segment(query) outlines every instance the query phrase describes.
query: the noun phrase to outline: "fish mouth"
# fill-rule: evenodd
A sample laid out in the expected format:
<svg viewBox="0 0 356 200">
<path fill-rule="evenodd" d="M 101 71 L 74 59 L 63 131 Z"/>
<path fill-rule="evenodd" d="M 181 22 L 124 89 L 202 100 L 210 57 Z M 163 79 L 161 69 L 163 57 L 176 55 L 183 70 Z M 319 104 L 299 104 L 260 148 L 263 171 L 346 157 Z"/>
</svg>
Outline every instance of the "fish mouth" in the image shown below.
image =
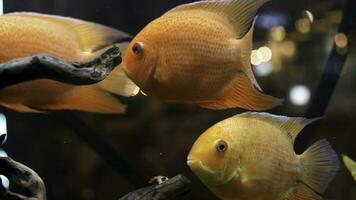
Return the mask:
<svg viewBox="0 0 356 200">
<path fill-rule="evenodd" d="M 219 185 L 221 181 L 222 181 L 224 177 L 224 173 L 222 172 L 217 172 L 213 170 L 204 164 L 201 160 L 193 158 L 188 158 L 187 160 L 187 164 L 191 169 L 206 185 L 213 186 Z"/>
</svg>

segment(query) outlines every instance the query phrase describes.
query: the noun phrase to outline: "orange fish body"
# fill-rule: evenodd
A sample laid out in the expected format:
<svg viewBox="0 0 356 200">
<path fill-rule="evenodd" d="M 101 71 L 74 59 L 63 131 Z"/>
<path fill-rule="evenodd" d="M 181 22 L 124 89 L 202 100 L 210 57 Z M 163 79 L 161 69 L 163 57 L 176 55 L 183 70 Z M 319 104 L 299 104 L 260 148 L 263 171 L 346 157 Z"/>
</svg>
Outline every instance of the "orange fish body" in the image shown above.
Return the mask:
<svg viewBox="0 0 356 200">
<path fill-rule="evenodd" d="M 207 130 L 197 139 L 189 153 L 187 163 L 192 170 L 207 187 L 222 200 L 299 200 L 303 199 L 314 200 L 321 200 L 320 196 L 334 177 L 339 168 L 339 163 L 337 155 L 326 140 L 320 140 L 307 149 L 303 154 L 297 155 L 292 147 L 297 136 L 304 127 L 317 119 L 293 118 L 262 113 L 247 112 L 224 120 L 216 124 Z"/>
<path fill-rule="evenodd" d="M 250 4 L 250 8 L 245 16 L 236 14 L 248 8 L 241 6 L 241 0 L 230 0 L 228 1 L 204 1 L 180 6 L 168 12 L 161 17 L 148 24 L 132 41 L 123 60 L 124 71 L 146 94 L 154 96 L 169 102 L 176 102 L 196 104 L 206 108 L 219 109 L 237 107 L 257 110 L 261 110 L 273 107 L 279 104 L 278 100 L 270 96 L 262 94 L 253 87 L 259 87 L 253 75 L 249 61 L 251 50 L 253 30 L 251 23 L 254 11 L 266 1 L 262 0 Z M 242 18 L 243 21 L 229 18 L 229 14 L 235 14 L 230 17 Z M 226 11 L 230 8 L 237 8 L 233 13 Z M 220 8 L 221 12 L 216 11 Z"/>
<path fill-rule="evenodd" d="M 122 37 L 122 33 L 116 30 L 100 25 L 75 19 L 64 17 L 31 13 L 12 13 L 0 16 L 0 64 L 15 59 L 40 54 L 46 54 L 55 56 L 70 62 L 78 62 L 87 61 L 98 55 L 102 51 L 96 51 L 114 43 L 117 38 Z M 101 87 L 97 85 L 87 86 L 77 86 L 66 84 L 51 80 L 41 79 L 42 80 L 29 81 L 4 88 L 0 90 L 0 104 L 11 109 L 23 112 L 39 112 L 36 108 L 40 109 L 59 110 L 63 109 L 78 110 L 102 113 L 120 113 L 124 111 L 125 106 L 115 99 Z"/>
</svg>

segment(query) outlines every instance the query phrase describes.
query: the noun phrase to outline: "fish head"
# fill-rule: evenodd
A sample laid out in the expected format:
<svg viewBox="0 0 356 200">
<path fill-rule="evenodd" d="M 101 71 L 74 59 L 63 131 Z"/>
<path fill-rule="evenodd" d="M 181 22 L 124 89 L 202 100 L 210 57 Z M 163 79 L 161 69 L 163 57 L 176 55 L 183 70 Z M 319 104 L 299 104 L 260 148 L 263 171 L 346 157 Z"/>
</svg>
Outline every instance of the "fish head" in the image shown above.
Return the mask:
<svg viewBox="0 0 356 200">
<path fill-rule="evenodd" d="M 228 133 L 223 132 L 220 127 L 212 127 L 200 136 L 194 144 L 191 149 L 187 159 L 187 164 L 191 169 L 199 178 L 203 183 L 210 187 L 222 185 L 228 182 L 235 177 L 238 166 L 238 162 L 236 154 L 236 148 L 230 137 Z"/>
<path fill-rule="evenodd" d="M 124 71 L 130 79 L 142 89 L 145 87 L 154 73 L 157 61 L 157 50 L 155 46 L 153 41 L 151 41 L 144 35 L 139 33 L 132 41 L 128 47 L 123 59 L 123 64 L 122 66 Z"/>
</svg>

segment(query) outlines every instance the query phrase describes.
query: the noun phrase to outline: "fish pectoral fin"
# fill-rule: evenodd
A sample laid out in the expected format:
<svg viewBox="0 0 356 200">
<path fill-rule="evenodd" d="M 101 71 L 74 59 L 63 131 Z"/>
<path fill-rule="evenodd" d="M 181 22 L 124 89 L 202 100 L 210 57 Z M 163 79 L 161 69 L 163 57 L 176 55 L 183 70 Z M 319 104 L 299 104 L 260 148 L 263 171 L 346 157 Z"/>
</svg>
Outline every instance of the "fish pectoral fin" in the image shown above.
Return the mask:
<svg viewBox="0 0 356 200">
<path fill-rule="evenodd" d="M 26 113 L 41 113 L 43 114 L 48 112 L 45 111 L 37 110 L 33 108 L 31 108 L 25 105 L 19 104 L 0 103 L 0 105 L 1 105 L 9 109 L 11 109 L 19 112 Z"/>
<path fill-rule="evenodd" d="M 304 183 L 308 186 L 313 190 L 320 194 L 322 194 L 326 189 L 328 185 L 334 177 L 339 169 L 339 160 L 337 155 L 330 145 L 327 140 L 323 139 L 318 141 L 308 148 L 300 157 L 300 161 L 302 166 L 303 172 L 303 176 L 301 180 Z"/>
<path fill-rule="evenodd" d="M 287 195 L 287 197 L 282 200 L 322 200 L 323 198 L 319 195 L 306 186 L 301 183 L 299 183 L 296 187 L 291 193 Z"/>
<path fill-rule="evenodd" d="M 117 67 L 115 70 L 111 72 L 109 76 L 104 80 L 98 83 L 97 85 L 103 89 L 111 93 L 113 93 L 117 95 L 124 96 L 128 97 L 137 95 L 139 93 L 140 89 L 136 84 L 129 79 L 123 71 L 121 66 Z"/>
<path fill-rule="evenodd" d="M 34 18 L 52 22 L 53 23 L 63 26 L 64 28 L 71 29 L 77 34 L 80 41 L 82 51 L 87 52 L 94 52 L 100 49 L 109 45 L 131 39 L 130 35 L 121 31 L 102 25 L 77 19 L 66 17 L 51 15 L 41 14 L 29 12 L 16 12 L 6 15 L 11 15 L 28 18 Z"/>
<path fill-rule="evenodd" d="M 244 109 L 260 111 L 270 109 L 277 106 L 282 104 L 282 100 L 273 97 L 260 92 L 255 88 L 254 88 L 249 79 L 244 73 L 239 73 L 238 77 L 234 81 L 233 85 L 216 100 L 210 102 L 206 102 L 198 103 L 201 107 L 212 109 L 223 109 L 239 107 Z"/>
<path fill-rule="evenodd" d="M 80 86 L 65 94 L 54 103 L 46 105 L 35 106 L 42 109 L 53 110 L 77 110 L 81 111 L 98 113 L 109 114 L 115 114 L 124 113 L 126 106 L 121 103 L 116 99 L 108 93 L 96 85 L 90 86 Z"/>
<path fill-rule="evenodd" d="M 237 38 L 242 38 L 249 30 L 254 17 L 258 9 L 265 3 L 270 0 L 203 0 L 205 1 L 200 1 L 182 5 L 174 8 L 166 13 L 175 12 L 187 10 L 204 10 L 213 12 L 219 15 L 222 15 L 229 19 L 236 30 L 237 34 Z"/>
</svg>

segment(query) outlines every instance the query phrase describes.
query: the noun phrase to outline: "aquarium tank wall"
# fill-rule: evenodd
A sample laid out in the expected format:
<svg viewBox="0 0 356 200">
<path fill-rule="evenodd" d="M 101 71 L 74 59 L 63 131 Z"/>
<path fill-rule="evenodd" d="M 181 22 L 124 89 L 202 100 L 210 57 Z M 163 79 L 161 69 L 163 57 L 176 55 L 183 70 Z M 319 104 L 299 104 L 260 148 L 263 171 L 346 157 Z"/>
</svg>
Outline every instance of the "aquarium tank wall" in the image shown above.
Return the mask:
<svg viewBox="0 0 356 200">
<path fill-rule="evenodd" d="M 214 200 L 223 198 L 211 191 L 204 180 L 187 165 L 187 158 L 193 145 L 201 134 L 218 122 L 248 111 L 261 111 L 290 117 L 321 118 L 320 120 L 300 129 L 300 133 L 294 143 L 288 144 L 295 149 L 296 154 L 301 154 L 309 147 L 320 139 L 326 139 L 339 158 L 340 168 L 322 196 L 326 199 L 356 200 L 356 183 L 352 175 L 356 170 L 350 160 L 356 160 L 356 67 L 354 42 L 356 35 L 356 16 L 353 10 L 356 6 L 353 0 L 292 0 L 288 1 L 280 0 L 261 1 L 261 5 L 255 5 L 258 17 L 251 11 L 235 16 L 231 10 L 225 23 L 240 23 L 242 30 L 234 32 L 240 40 L 250 32 L 253 39 L 250 55 L 244 59 L 250 62 L 257 84 L 253 85 L 251 76 L 246 75 L 252 93 L 269 95 L 283 100 L 271 104 L 283 104 L 269 109 L 256 109 L 247 97 L 246 103 L 221 108 L 221 104 L 210 104 L 211 99 L 205 99 L 192 103 L 191 99 L 206 94 L 213 96 L 213 91 L 198 90 L 199 71 L 185 69 L 194 75 L 190 87 L 183 88 L 189 83 L 184 81 L 165 90 L 155 91 L 160 85 L 147 89 L 146 81 L 134 79 L 147 72 L 135 72 L 132 66 L 119 76 L 129 76 L 138 86 L 132 95 L 116 95 L 95 99 L 94 90 L 88 90 L 85 97 L 74 96 L 66 100 L 66 105 L 82 105 L 87 102 L 101 103 L 100 112 L 73 111 L 61 110 L 59 105 L 39 108 L 35 106 L 20 107 L 16 104 L 4 103 L 6 99 L 17 99 L 13 92 L 1 93 L 7 88 L 38 79 L 48 79 L 68 85 L 89 86 L 110 78 L 109 74 L 118 63 L 130 64 L 135 62 L 125 57 L 125 47 L 119 45 L 121 55 L 112 43 L 128 43 L 151 22 L 177 6 L 197 1 L 157 0 L 144 1 L 132 0 L 1 0 L 4 15 L 0 15 L 0 32 L 7 33 L 0 40 L 6 46 L 0 47 L 0 74 L 2 81 L 0 91 L 0 111 L 7 119 L 6 138 L 0 134 L 3 153 L 35 171 L 43 182 L 46 188 L 46 194 L 36 198 L 53 200 L 60 199 L 75 200 L 120 199 L 131 192 L 167 181 L 165 177 L 171 178 L 181 174 L 188 183 L 172 197 L 166 199 Z M 25 31 L 26 24 L 20 20 L 16 26 L 20 30 L 10 33 L 6 15 L 15 12 L 29 12 L 70 17 L 103 25 L 121 31 L 118 38 L 109 37 L 106 29 L 94 36 L 92 27 L 83 32 L 82 46 L 93 47 L 93 42 L 100 37 L 101 44 L 99 53 L 81 62 L 68 59 L 59 60 L 46 57 L 39 60 L 22 60 L 30 71 L 22 70 L 3 70 L 18 65 L 2 59 L 9 55 L 22 52 L 21 40 L 10 38 L 36 30 L 32 28 Z M 162 49 L 178 48 L 183 34 L 195 35 L 196 41 L 214 42 L 218 43 L 224 39 L 214 38 L 215 31 L 201 30 L 186 20 L 188 28 L 171 30 L 165 25 L 147 32 L 167 33 L 172 38 L 162 43 L 163 37 L 157 37 L 153 46 L 166 45 Z M 74 56 L 69 47 L 58 45 L 42 36 L 37 42 L 33 42 L 31 48 L 43 46 Z M 208 49 L 203 49 L 211 56 L 206 59 L 220 66 L 213 74 L 217 74 L 228 67 L 215 60 L 228 55 Z M 177 63 L 192 61 L 197 62 L 198 58 L 177 50 L 165 62 L 178 58 Z M 137 41 L 127 49 L 139 55 L 141 51 L 148 53 L 149 44 Z M 52 97 L 53 89 L 38 89 L 35 96 L 36 100 L 44 101 Z M 84 79 L 81 69 L 98 70 L 102 64 L 111 66 Z M 2 191 L 19 192 L 12 182 L 13 176 L 8 176 L 10 188 Z M 61 29 L 43 25 L 43 30 L 48 32 L 47 36 Z M 45 70 L 48 62 L 59 69 L 72 69 L 65 71 Z M 31 95 L 33 85 L 20 90 L 22 95 Z M 6 164 L 0 160 L 0 174 L 6 175 Z M 194 7 L 179 16 L 186 17 L 199 8 Z M 181 75 L 176 75 L 173 71 L 168 79 L 180 80 Z M 348 155 L 347 168 L 341 158 L 341 154 Z M 58 40 L 69 41 L 71 37 L 63 34 Z M 200 14 L 209 22 L 214 16 Z M 245 3 L 249 0 L 230 0 L 233 2 Z M 39 85 L 43 88 L 51 87 L 51 83 Z M 228 12 L 223 5 L 218 13 Z M 176 100 L 186 94 L 190 99 Z M 289 138 L 293 138 L 293 129 L 289 129 Z M 67 25 L 64 31 L 70 30 L 74 25 Z M 206 88 L 214 90 L 218 83 Z M 243 101 L 246 96 L 240 95 L 237 99 Z M 226 151 L 224 144 L 217 151 Z M 203 47 L 199 46 L 195 50 L 201 53 Z M 245 130 L 253 131 L 257 124 Z M 250 9 L 239 5 L 236 9 Z M 124 103 L 127 111 L 120 110 Z M 243 59 L 241 55 L 236 54 L 236 58 Z M 57 56 L 45 52 L 46 56 Z M 147 65 L 140 63 L 140 69 Z M 236 72 L 232 69 L 226 75 Z M 121 103 L 107 103 L 116 100 Z M 214 100 L 224 98 L 214 96 Z M 33 113 L 34 109 L 43 113 Z M 20 56 L 15 59 L 21 59 L 27 56 Z M 180 23 L 178 19 L 171 24 Z M 258 90 L 258 84 L 264 91 Z M 158 191 L 150 187 L 149 191 Z M 116 114 L 109 111 L 122 112 Z M 208 11 L 213 13 L 215 8 Z M 46 67 L 37 69 L 41 65 Z"/>
</svg>

